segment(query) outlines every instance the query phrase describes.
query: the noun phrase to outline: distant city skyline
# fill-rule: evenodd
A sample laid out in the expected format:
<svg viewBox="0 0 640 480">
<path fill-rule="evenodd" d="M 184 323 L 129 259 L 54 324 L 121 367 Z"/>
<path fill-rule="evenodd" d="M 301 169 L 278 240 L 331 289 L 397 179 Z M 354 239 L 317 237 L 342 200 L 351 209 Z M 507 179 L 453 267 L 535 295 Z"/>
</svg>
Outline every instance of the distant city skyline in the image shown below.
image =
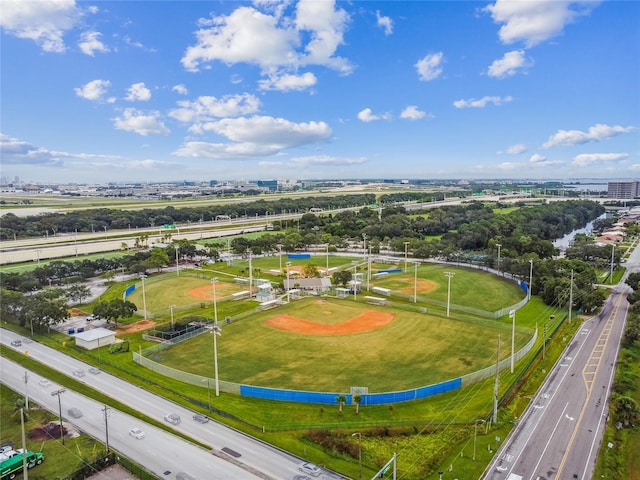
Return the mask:
<svg viewBox="0 0 640 480">
<path fill-rule="evenodd" d="M 636 179 L 640 174 L 640 2 L 608 1 L 351 1 L 195 1 L 95 2 L 2 0 L 0 20 L 2 48 L 0 149 L 2 177 L 38 183 L 84 183 L 282 179 L 538 179 Z"/>
</svg>

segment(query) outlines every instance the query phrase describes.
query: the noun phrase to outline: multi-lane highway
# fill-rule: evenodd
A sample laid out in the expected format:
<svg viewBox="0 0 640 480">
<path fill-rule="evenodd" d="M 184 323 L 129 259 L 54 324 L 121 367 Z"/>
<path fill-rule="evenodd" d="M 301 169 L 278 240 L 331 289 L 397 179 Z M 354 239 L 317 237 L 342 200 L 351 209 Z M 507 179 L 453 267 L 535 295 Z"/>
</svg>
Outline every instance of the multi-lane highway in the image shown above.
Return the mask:
<svg viewBox="0 0 640 480">
<path fill-rule="evenodd" d="M 165 423 L 164 417 L 168 414 L 178 414 L 183 421 L 170 427 L 205 445 L 211 446 L 210 450 L 202 449 L 176 436 L 138 420 L 114 409 L 110 409 L 109 428 L 110 446 L 164 479 L 164 471 L 185 471 L 200 479 L 231 479 L 260 478 L 268 480 L 290 480 L 301 474 L 299 467 L 303 460 L 249 436 L 214 421 L 204 423 L 194 422 L 192 411 L 105 372 L 97 374 L 88 373 L 90 366 L 51 348 L 24 338 L 10 331 L 0 329 L 0 341 L 7 347 L 26 353 L 32 358 L 70 376 L 76 371 L 81 370 L 85 372 L 84 376 L 74 378 L 150 417 Z M 101 441 L 106 441 L 105 423 L 102 411 L 103 405 L 68 390 L 61 397 L 64 418 Z M 58 412 L 58 399 L 51 396 L 51 392 L 59 390 L 61 386 L 53 384 L 42 386 L 39 375 L 30 372 L 27 386 L 24 381 L 25 369 L 3 357 L 0 361 L 1 382 L 17 392 L 25 393 L 53 412 Z M 144 439 L 138 440 L 128 435 L 129 427 L 140 427 L 146 434 Z M 340 479 L 345 477 L 323 469 L 319 478 L 323 480 Z M 74 419 L 64 413 L 74 406 L 83 412 L 82 418 Z M 11 346 L 11 341 L 20 339 L 24 342 L 18 347 Z"/>
<path fill-rule="evenodd" d="M 608 419 L 609 400 L 620 343 L 624 330 L 628 308 L 627 295 L 630 289 L 621 283 L 611 293 L 600 313 L 583 323 L 528 408 L 483 475 L 483 480 L 552 480 L 569 479 L 588 480 L 592 478 L 596 457 L 602 440 L 604 427 Z M 627 274 L 640 269 L 640 249 L 636 249 L 627 262 Z"/>
</svg>

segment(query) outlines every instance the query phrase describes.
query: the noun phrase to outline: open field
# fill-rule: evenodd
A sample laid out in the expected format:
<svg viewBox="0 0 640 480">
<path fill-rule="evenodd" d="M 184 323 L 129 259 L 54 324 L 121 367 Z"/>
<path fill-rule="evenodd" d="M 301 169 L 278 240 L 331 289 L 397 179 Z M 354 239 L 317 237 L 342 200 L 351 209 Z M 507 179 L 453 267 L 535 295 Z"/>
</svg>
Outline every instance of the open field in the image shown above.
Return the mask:
<svg viewBox="0 0 640 480">
<path fill-rule="evenodd" d="M 492 365 L 495 360 L 496 338 L 500 332 L 505 343 L 510 336 L 510 330 L 497 322 L 494 327 L 390 308 L 378 308 L 349 300 L 331 300 L 304 299 L 278 309 L 259 313 L 249 318 L 223 327 L 223 335 L 218 343 L 219 375 L 222 380 L 261 386 L 320 391 L 348 391 L 350 386 L 368 386 L 371 392 L 400 390 L 439 382 Z M 373 330 L 363 332 L 336 334 L 329 328 L 326 334 L 284 331 L 269 324 L 277 317 L 283 315 L 324 325 L 339 325 L 368 312 L 383 312 L 392 316 L 392 321 Z M 202 335 L 158 355 L 153 359 L 182 370 L 213 376 L 212 353 L 212 340 L 210 335 Z M 529 335 L 516 333 L 516 344 L 521 346 L 529 339 Z"/>
</svg>

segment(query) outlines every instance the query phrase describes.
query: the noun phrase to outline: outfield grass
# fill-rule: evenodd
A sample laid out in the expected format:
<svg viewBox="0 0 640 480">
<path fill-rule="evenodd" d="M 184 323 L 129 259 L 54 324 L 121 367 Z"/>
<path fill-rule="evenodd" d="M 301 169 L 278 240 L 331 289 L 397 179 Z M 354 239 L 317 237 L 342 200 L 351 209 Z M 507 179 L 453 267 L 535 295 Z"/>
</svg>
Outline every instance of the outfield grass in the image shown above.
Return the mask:
<svg viewBox="0 0 640 480">
<path fill-rule="evenodd" d="M 402 390 L 444 381 L 491 365 L 495 360 L 496 338 L 500 332 L 504 342 L 510 342 L 510 330 L 497 322 L 494 326 L 482 325 L 414 312 L 376 307 L 349 300 L 329 300 L 325 303 L 319 303 L 314 299 L 304 299 L 277 309 L 259 313 L 249 318 L 223 327 L 223 336 L 218 343 L 219 374 L 221 379 L 232 382 L 270 387 L 304 390 L 345 392 L 352 386 L 368 386 L 371 392 Z M 394 313 L 395 319 L 389 325 L 370 332 L 344 335 L 310 335 L 286 332 L 267 326 L 264 322 L 275 315 L 285 314 L 326 324 L 340 323 L 367 310 L 377 310 Z M 211 361 L 212 341 L 209 335 L 204 335 L 177 345 L 153 358 L 169 366 L 190 372 L 213 376 Z M 516 333 L 516 344 L 521 347 L 530 338 L 530 334 Z"/>
</svg>

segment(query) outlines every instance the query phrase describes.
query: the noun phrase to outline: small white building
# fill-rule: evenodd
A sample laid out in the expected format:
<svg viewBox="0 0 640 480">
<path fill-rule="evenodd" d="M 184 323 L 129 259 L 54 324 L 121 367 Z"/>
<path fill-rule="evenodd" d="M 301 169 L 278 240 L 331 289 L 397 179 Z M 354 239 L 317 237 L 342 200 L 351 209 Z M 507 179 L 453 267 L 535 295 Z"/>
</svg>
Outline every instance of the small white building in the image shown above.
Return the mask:
<svg viewBox="0 0 640 480">
<path fill-rule="evenodd" d="M 116 343 L 115 332 L 105 328 L 94 328 L 74 335 L 76 342 L 76 346 L 87 350 L 91 350 Z"/>
</svg>

